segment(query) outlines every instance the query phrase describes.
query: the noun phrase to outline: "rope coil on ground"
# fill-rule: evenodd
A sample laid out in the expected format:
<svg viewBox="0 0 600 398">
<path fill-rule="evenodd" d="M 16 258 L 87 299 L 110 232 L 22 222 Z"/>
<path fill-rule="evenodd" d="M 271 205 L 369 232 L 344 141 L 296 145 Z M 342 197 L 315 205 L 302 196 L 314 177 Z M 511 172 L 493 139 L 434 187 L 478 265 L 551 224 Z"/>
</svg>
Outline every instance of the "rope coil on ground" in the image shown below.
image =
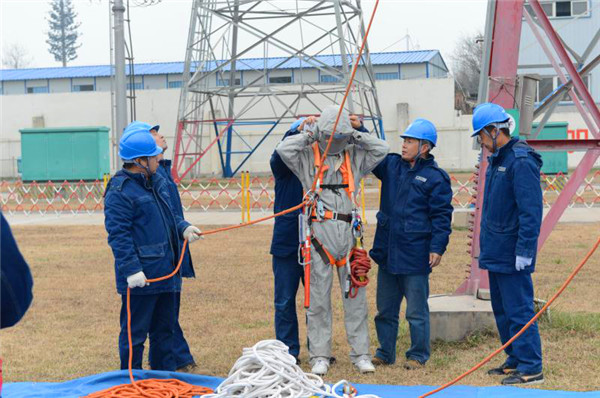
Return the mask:
<svg viewBox="0 0 600 398">
<path fill-rule="evenodd" d="M 335 398 L 380 398 L 375 395 L 358 395 L 338 394 L 336 390 L 347 388 L 354 391 L 344 379 L 330 387 L 319 376 L 304 372 L 296 363 L 295 358 L 289 354 L 287 346 L 278 340 L 265 340 L 259 342 L 250 348 L 244 348 L 242 356 L 238 359 L 232 368 L 227 379 L 222 382 L 213 394 L 205 395 L 205 398 L 215 398 L 238 397 L 251 398 L 268 397 L 277 398 L 308 397 L 315 396 Z"/>
<path fill-rule="evenodd" d="M 129 384 L 125 384 L 113 387 L 109 389 L 87 395 L 85 398 L 181 398 L 191 398 L 208 394 L 213 392 L 213 390 L 205 387 L 191 385 L 176 379 L 145 379 L 147 380 L 136 381 L 135 385 Z"/>
<path fill-rule="evenodd" d="M 153 398 L 189 398 L 200 395 L 204 395 L 212 390 L 202 387 L 193 386 L 173 379 L 153 379 L 135 382 L 132 371 L 132 350 L 130 296 L 130 288 L 127 292 L 127 305 L 129 356 L 129 374 L 131 383 L 118 386 L 86 396 L 86 398 L 107 398 L 111 397 L 138 398 L 148 397 Z M 335 388 L 347 382 L 343 381 L 331 387 L 325 385 L 321 379 L 314 375 L 309 376 L 303 373 L 301 369 L 294 364 L 295 370 L 290 380 L 283 370 L 277 370 L 273 366 L 264 362 L 260 362 L 280 378 L 297 386 L 301 385 L 295 379 L 300 376 L 306 382 L 310 392 L 306 396 L 311 396 L 315 392 L 327 397 L 340 398 L 355 397 L 354 394 L 342 396 L 335 394 Z M 323 162 L 322 167 L 330 149 L 342 111 L 352 86 L 357 69 L 375 16 L 379 1 L 376 0 L 359 52 L 344 94 L 331 136 L 323 155 Z M 244 227 L 268 220 L 275 217 L 290 213 L 307 205 L 310 201 L 306 198 L 301 204 L 267 217 L 233 226 L 226 227 L 204 232 L 200 235 L 208 235 Z M 147 279 L 148 284 L 171 278 L 179 271 L 188 242 L 186 239 L 182 248 L 178 265 L 171 274 L 153 279 Z M 198 162 L 202 157 L 222 136 L 233 123 L 232 119 L 228 124 L 188 169 Z M 305 396 L 301 394 L 287 395 L 281 395 L 292 388 L 284 385 L 278 395 L 266 395 L 270 397 L 298 397 Z M 251 370 L 246 369 L 238 374 L 246 377 L 255 376 L 252 371 L 257 370 L 254 366 Z M 314 192 L 320 170 L 315 177 L 311 191 Z M 258 359 L 257 343 L 252 351 Z M 242 395 L 249 398 L 261 396 L 266 396 L 261 393 L 261 395 Z M 372 395 L 366 395 L 361 398 L 379 398 Z M 217 397 L 230 397 L 230 394 L 224 395 L 211 395 Z M 279 365 L 286 368 L 290 364 L 284 363 Z M 287 347 L 279 342 L 284 347 L 287 355 Z M 314 379 L 311 384 L 311 378 L 316 378 L 316 384 Z M 274 344 L 278 341 L 268 341 Z"/>
</svg>

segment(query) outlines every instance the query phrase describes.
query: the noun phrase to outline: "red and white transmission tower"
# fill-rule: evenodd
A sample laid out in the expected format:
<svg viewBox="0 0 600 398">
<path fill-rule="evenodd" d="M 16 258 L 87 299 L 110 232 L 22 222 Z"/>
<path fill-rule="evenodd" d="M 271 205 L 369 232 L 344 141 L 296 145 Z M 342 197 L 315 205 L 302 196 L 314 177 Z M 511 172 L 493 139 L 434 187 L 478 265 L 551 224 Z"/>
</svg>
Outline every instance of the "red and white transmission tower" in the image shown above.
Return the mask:
<svg viewBox="0 0 600 398">
<path fill-rule="evenodd" d="M 323 106 L 341 101 L 355 58 L 364 36 L 364 25 L 360 0 L 298 0 L 292 1 L 194 0 L 192 8 L 174 150 L 173 175 L 178 180 L 203 173 L 202 158 L 216 144 L 224 177 L 233 176 L 273 131 L 282 131 L 299 116 L 319 114 Z M 347 106 L 348 111 L 363 116 L 372 130 L 383 137 L 381 118 L 368 46 L 366 46 Z"/>
</svg>

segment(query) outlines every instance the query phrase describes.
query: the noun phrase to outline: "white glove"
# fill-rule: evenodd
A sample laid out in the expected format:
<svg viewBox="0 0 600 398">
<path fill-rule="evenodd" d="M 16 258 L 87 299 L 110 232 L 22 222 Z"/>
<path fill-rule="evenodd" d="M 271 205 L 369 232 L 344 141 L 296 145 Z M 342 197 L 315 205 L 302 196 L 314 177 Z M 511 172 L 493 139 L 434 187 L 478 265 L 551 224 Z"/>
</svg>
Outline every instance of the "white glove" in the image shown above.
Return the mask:
<svg viewBox="0 0 600 398">
<path fill-rule="evenodd" d="M 306 123 L 305 122 L 302 130 L 303 133 L 307 134 L 308 137 L 310 142 L 312 143 L 319 140 L 320 136 L 321 135 L 319 130 L 317 127 L 316 122 L 310 123 Z"/>
<path fill-rule="evenodd" d="M 515 267 L 517 271 L 521 271 L 525 269 L 526 267 L 531 265 L 533 258 L 529 258 L 520 256 L 516 256 L 516 260 Z"/>
<path fill-rule="evenodd" d="M 198 228 L 194 226 L 189 226 L 184 230 L 183 235 L 184 239 L 188 240 L 189 244 L 200 239 L 204 239 L 204 238 L 201 234 L 201 230 Z"/>
<path fill-rule="evenodd" d="M 140 271 L 136 273 L 127 277 L 127 279 L 128 287 L 131 289 L 139 287 L 143 287 L 149 285 L 149 284 L 143 271 Z"/>
</svg>

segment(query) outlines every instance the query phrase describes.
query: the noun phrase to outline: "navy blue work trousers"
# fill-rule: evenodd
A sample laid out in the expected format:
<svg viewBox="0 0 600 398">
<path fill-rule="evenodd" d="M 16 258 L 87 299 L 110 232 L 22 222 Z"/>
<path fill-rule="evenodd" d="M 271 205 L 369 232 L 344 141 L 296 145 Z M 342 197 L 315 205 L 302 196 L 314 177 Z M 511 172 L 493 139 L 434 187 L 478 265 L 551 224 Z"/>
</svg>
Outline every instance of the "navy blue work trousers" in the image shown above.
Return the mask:
<svg viewBox="0 0 600 398">
<path fill-rule="evenodd" d="M 378 274 L 378 283 L 376 297 L 376 302 L 378 313 L 375 318 L 375 323 L 379 344 L 375 356 L 390 364 L 395 363 L 396 357 L 396 347 L 399 323 L 399 316 L 402 299 L 405 298 L 407 303 L 406 316 L 409 326 L 411 341 L 411 346 L 405 354 L 407 359 L 412 359 L 424 364 L 430 358 L 430 324 L 428 300 L 429 292 L 429 274 L 408 275 L 390 274 L 384 267 L 379 267 Z"/>
<path fill-rule="evenodd" d="M 513 336 L 535 315 L 534 308 L 534 291 L 531 273 L 516 273 L 508 274 L 492 272 L 488 272 L 489 278 L 492 307 L 501 341 L 503 345 Z M 528 330 L 504 350 L 507 355 L 506 364 L 510 367 L 525 374 L 536 374 L 542 371 L 542 354 L 541 341 L 536 321 Z"/>
<path fill-rule="evenodd" d="M 177 314 L 177 293 L 172 292 L 158 294 L 140 295 L 131 295 L 130 307 L 131 311 L 131 332 L 133 352 L 132 359 L 132 369 L 142 369 L 144 344 L 148 335 L 152 335 L 150 342 L 150 369 L 172 371 L 176 370 L 176 365 L 173 347 Z M 129 348 L 127 326 L 127 296 L 122 294 L 122 304 L 120 320 L 121 329 L 119 337 L 119 350 L 121 365 L 121 369 L 128 369 Z"/>
<path fill-rule="evenodd" d="M 176 325 L 175 323 L 173 346 L 173 354 L 177 370 L 191 364 L 196 363 L 192 355 L 188 344 L 183 334 L 183 331 L 179 322 L 179 315 L 181 299 L 181 293 L 177 292 L 175 295 Z M 154 356 L 160 356 L 161 351 L 155 352 L 155 347 L 159 347 L 160 343 L 158 339 L 161 335 L 157 336 L 151 331 L 149 335 L 150 339 L 149 358 L 150 363 L 154 362 Z"/>
<path fill-rule="evenodd" d="M 298 357 L 300 350 L 297 313 L 296 312 L 296 297 L 300 281 L 303 281 L 303 266 L 298 263 L 298 256 L 295 254 L 285 257 L 273 256 L 274 290 L 275 324 L 275 329 L 276 339 L 282 342 L 289 347 L 289 353 L 294 356 Z"/>
</svg>

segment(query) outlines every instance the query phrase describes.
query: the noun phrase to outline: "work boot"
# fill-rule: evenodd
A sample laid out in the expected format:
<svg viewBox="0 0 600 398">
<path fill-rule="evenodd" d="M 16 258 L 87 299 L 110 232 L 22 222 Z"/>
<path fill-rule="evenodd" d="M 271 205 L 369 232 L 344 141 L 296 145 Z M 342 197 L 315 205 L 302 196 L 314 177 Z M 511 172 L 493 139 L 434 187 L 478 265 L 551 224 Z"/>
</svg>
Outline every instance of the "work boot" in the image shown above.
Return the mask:
<svg viewBox="0 0 600 398">
<path fill-rule="evenodd" d="M 504 376 L 513 374 L 516 370 L 516 367 L 509 366 L 506 363 L 496 368 L 489 369 L 487 373 L 489 375 L 504 375 Z"/>
<path fill-rule="evenodd" d="M 177 369 L 176 368 L 176 372 L 194 374 L 201 374 L 199 370 L 200 370 L 198 365 L 194 362 L 191 363 Z"/>
<path fill-rule="evenodd" d="M 329 361 L 324 359 L 316 359 L 314 363 L 310 372 L 319 376 L 324 376 L 327 374 L 329 367 Z"/>
<path fill-rule="evenodd" d="M 516 371 L 510 375 L 502 380 L 501 384 L 506 385 L 513 385 L 520 386 L 529 385 L 540 384 L 544 383 L 544 377 L 542 372 L 535 374 L 525 374 L 521 372 Z"/>
<path fill-rule="evenodd" d="M 358 361 L 355 365 L 362 374 L 369 373 L 374 373 L 375 371 L 375 367 L 373 364 L 370 359 L 366 358 Z"/>
<path fill-rule="evenodd" d="M 372 361 L 372 363 L 375 367 L 384 366 L 389 366 L 393 364 L 391 363 L 386 361 L 376 356 L 375 356 Z"/>
<path fill-rule="evenodd" d="M 419 360 L 411 359 L 407 359 L 404 364 L 404 368 L 408 370 L 413 370 L 420 369 L 425 367 L 425 364 L 418 361 Z"/>
</svg>

